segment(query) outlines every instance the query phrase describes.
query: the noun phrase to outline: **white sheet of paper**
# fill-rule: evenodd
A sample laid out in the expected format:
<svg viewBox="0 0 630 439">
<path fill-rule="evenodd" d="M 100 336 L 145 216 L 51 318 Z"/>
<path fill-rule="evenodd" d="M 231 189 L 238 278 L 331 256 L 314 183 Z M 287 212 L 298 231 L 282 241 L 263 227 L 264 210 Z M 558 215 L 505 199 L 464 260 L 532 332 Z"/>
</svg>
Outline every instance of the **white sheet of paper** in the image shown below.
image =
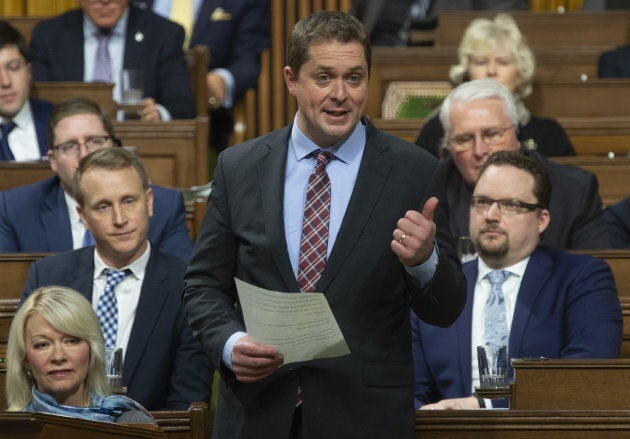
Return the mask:
<svg viewBox="0 0 630 439">
<path fill-rule="evenodd" d="M 350 354 L 349 349 L 336 321 L 324 294 L 312 292 L 304 293 L 285 293 L 267 290 L 247 283 L 235 278 L 236 285 L 248 335 L 262 343 L 276 346 L 284 356 L 285 364 L 320 358 L 330 358 Z"/>
</svg>

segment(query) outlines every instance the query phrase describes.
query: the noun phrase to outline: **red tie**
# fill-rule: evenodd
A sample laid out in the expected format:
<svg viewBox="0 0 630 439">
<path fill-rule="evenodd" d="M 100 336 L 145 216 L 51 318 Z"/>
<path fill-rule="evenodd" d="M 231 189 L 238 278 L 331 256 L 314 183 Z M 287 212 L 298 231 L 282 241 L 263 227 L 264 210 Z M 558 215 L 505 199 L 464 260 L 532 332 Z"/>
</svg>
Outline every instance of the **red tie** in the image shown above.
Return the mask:
<svg viewBox="0 0 630 439">
<path fill-rule="evenodd" d="M 317 155 L 317 163 L 309 178 L 306 197 L 302 230 L 298 271 L 298 283 L 301 291 L 312 292 L 326 265 L 330 213 L 331 191 L 330 181 L 325 169 L 327 163 L 335 157 L 327 151 L 318 150 Z"/>
</svg>

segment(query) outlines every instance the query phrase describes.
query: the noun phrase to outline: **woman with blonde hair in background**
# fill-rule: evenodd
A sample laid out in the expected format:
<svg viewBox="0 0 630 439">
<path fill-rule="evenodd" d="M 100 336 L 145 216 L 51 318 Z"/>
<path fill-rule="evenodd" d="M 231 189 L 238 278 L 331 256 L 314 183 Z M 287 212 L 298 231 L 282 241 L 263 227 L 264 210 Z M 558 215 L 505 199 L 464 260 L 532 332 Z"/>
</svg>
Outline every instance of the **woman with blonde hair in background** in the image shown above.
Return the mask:
<svg viewBox="0 0 630 439">
<path fill-rule="evenodd" d="M 6 388 L 8 411 L 41 412 L 99 421 L 125 423 L 156 423 L 151 415 L 135 401 L 124 396 L 112 395 L 105 373 L 105 359 L 104 340 L 98 319 L 90 303 L 79 293 L 69 288 L 57 286 L 46 286 L 38 289 L 29 296 L 14 317 L 8 338 Z"/>
</svg>

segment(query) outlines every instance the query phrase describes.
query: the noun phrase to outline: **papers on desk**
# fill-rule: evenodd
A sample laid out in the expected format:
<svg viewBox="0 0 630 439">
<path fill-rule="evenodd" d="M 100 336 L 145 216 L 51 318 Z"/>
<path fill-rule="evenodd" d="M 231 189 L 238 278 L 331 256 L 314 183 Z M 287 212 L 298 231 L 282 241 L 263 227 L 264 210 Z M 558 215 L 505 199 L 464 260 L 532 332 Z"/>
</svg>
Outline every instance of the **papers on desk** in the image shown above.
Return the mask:
<svg viewBox="0 0 630 439">
<path fill-rule="evenodd" d="M 276 346 L 284 356 L 285 364 L 320 358 L 330 358 L 350 354 L 349 349 L 323 293 L 285 293 L 272 291 L 257 287 L 235 278 L 236 285 L 248 335 L 262 343 Z"/>
</svg>

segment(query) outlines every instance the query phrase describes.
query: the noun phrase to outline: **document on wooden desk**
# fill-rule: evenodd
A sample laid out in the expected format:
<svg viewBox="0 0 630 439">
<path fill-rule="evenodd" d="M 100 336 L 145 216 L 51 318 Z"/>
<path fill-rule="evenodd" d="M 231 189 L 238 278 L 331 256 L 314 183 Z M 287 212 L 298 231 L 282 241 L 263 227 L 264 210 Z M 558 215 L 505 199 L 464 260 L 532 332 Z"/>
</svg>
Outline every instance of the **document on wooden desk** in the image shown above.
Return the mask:
<svg viewBox="0 0 630 439">
<path fill-rule="evenodd" d="M 284 293 L 267 290 L 236 279 L 235 280 L 248 335 L 263 343 L 275 346 L 284 356 L 286 364 L 320 358 L 331 358 L 345 355 L 350 353 L 349 349 L 325 297 L 322 293 Z"/>
</svg>

